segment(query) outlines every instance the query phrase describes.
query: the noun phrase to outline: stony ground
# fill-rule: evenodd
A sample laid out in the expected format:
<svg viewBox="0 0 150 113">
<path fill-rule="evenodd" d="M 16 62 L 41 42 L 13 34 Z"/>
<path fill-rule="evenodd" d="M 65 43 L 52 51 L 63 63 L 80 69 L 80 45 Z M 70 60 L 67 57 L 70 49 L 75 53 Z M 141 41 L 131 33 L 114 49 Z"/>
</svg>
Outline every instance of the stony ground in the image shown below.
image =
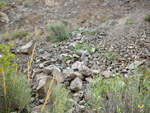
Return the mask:
<svg viewBox="0 0 150 113">
<path fill-rule="evenodd" d="M 9 28 L 13 30 L 17 24 L 18 28 L 29 31 L 31 35 L 32 39 L 34 39 L 34 30 L 36 26 L 39 30 L 40 34 L 38 39 L 36 43 L 37 45 L 35 51 L 34 59 L 32 64 L 31 69 L 30 75 L 33 82 L 32 87 L 32 103 L 33 111 L 38 111 L 43 103 L 45 97 L 44 92 L 42 88 L 49 79 L 54 72 L 57 73 L 55 78 L 57 82 L 65 84 L 67 89 L 69 90 L 72 97 L 70 100 L 73 104 L 70 113 L 81 113 L 86 112 L 85 109 L 84 102 L 86 85 L 93 80 L 93 75 L 100 73 L 106 78 L 112 77 L 117 75 L 121 75 L 126 77 L 132 73 L 132 69 L 141 65 L 146 65 L 150 68 L 150 22 L 143 21 L 146 14 L 150 14 L 150 0 L 140 0 L 142 1 L 134 0 L 80 0 L 72 1 L 74 0 L 52 1 L 46 2 L 41 0 L 31 1 L 31 7 L 24 7 L 23 1 L 17 1 L 13 2 L 8 0 L 6 7 L 2 11 L 7 15 L 10 20 L 9 24 L 6 24 L 6 26 L 10 26 Z M 14 47 L 11 51 L 17 56 L 14 62 L 17 62 L 19 66 L 19 71 L 26 73 L 27 71 L 27 65 L 31 56 L 30 51 L 33 47 L 34 41 L 30 41 L 28 45 L 25 44 L 28 42 L 23 42 L 19 39 L 10 41 L 14 43 Z M 70 32 L 70 40 L 58 43 L 58 44 L 45 41 L 48 33 L 46 29 L 47 25 L 56 21 L 61 21 L 65 23 L 67 27 Z M 84 47 L 74 52 L 73 49 L 78 42 Z M 124 24 L 128 20 L 132 20 L 134 23 L 130 25 Z M 24 45 L 27 50 L 19 48 Z M 1 42 L 3 42 L 2 35 L 0 35 Z M 93 34 L 91 32 L 93 31 L 97 31 Z M 19 20 L 16 24 L 15 20 Z M 75 30 L 79 28 L 79 31 Z M 24 53 L 30 53 L 28 54 L 22 54 Z M 135 64 L 133 67 L 133 63 Z"/>
</svg>

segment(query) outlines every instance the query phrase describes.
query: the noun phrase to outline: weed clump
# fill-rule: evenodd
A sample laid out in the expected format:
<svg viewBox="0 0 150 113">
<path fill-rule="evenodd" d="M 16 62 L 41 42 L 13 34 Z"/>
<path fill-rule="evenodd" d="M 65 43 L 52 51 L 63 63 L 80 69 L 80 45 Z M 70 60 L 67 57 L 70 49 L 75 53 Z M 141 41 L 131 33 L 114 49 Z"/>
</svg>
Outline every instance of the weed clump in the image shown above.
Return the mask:
<svg viewBox="0 0 150 113">
<path fill-rule="evenodd" d="M 65 27 L 65 25 L 59 22 L 57 22 L 55 23 L 50 25 L 49 27 L 50 33 L 47 37 L 47 40 L 49 40 L 53 42 L 57 42 L 69 39 L 69 34 Z"/>
<path fill-rule="evenodd" d="M 112 78 L 108 79 L 104 79 L 103 77 L 95 77 L 93 82 L 88 87 L 87 91 L 88 93 L 87 107 L 89 111 L 94 112 L 94 111 L 98 113 L 112 112 L 121 113 L 119 112 L 132 113 L 130 112 L 136 113 L 141 112 L 146 113 L 150 112 L 149 106 L 150 102 L 150 85 L 149 80 L 143 77 L 141 77 L 137 75 L 136 75 L 131 78 L 125 78 L 117 76 L 117 77 Z"/>
<path fill-rule="evenodd" d="M 134 23 L 133 21 L 129 21 L 129 20 L 125 22 L 126 25 L 130 25 Z"/>
<path fill-rule="evenodd" d="M 150 15 L 146 15 L 144 19 L 146 21 L 150 21 Z"/>
</svg>

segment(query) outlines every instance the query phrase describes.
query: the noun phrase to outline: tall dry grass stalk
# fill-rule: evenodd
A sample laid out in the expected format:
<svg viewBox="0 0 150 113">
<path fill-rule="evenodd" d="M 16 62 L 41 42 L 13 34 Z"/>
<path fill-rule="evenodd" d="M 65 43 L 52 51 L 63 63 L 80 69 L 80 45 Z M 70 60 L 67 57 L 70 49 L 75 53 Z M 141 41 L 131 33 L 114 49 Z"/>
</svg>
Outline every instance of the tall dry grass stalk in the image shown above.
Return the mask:
<svg viewBox="0 0 150 113">
<path fill-rule="evenodd" d="M 49 97 L 51 93 L 50 91 L 53 83 L 54 81 L 54 80 L 56 73 L 55 73 L 51 82 L 49 88 L 47 92 L 47 95 L 45 101 L 41 110 L 41 113 L 42 113 L 44 109 Z"/>
<path fill-rule="evenodd" d="M 34 30 L 35 34 L 35 40 L 36 42 L 39 35 L 39 29 L 38 31 L 37 27 L 35 27 L 35 32 Z"/>
<path fill-rule="evenodd" d="M 7 113 L 7 106 L 6 93 L 6 89 L 5 80 L 4 71 L 2 67 L 2 75 L 3 81 L 4 91 L 5 101 L 6 113 Z"/>
<path fill-rule="evenodd" d="M 29 69 L 30 71 L 31 64 L 33 60 L 34 52 L 36 47 L 36 43 L 35 42 L 34 46 L 31 57 L 30 62 L 28 64 L 28 80 L 30 80 Z"/>
<path fill-rule="evenodd" d="M 15 83 L 15 82 L 17 74 L 17 67 L 16 65 L 15 77 L 14 75 L 13 87 L 14 89 Z"/>
<path fill-rule="evenodd" d="M 33 58 L 35 49 L 36 47 L 36 42 L 39 35 L 39 31 L 36 27 L 34 33 L 35 31 L 35 42 L 34 46 L 31 57 L 30 62 L 28 64 L 28 80 L 29 82 L 30 78 L 29 72 Z"/>
</svg>

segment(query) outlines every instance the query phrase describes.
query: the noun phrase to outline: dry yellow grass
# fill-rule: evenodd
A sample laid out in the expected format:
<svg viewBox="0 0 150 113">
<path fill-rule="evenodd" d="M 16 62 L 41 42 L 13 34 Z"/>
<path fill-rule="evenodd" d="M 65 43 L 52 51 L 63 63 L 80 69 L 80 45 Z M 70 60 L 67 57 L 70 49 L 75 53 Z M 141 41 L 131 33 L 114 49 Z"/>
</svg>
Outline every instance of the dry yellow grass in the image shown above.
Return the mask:
<svg viewBox="0 0 150 113">
<path fill-rule="evenodd" d="M 6 88 L 5 81 L 5 77 L 3 67 L 2 70 L 2 75 L 3 81 L 4 91 L 5 101 L 6 113 L 7 113 L 7 106 L 6 93 Z"/>
<path fill-rule="evenodd" d="M 39 31 L 36 26 L 34 33 L 35 31 L 35 40 L 36 42 L 39 35 Z"/>
<path fill-rule="evenodd" d="M 13 87 L 14 89 L 15 83 L 15 82 L 17 74 L 17 67 L 16 65 L 15 77 L 14 75 Z"/>
<path fill-rule="evenodd" d="M 28 81 L 30 80 L 29 69 L 30 71 L 31 64 L 33 60 L 34 53 L 36 46 L 36 42 L 35 42 L 34 46 L 31 57 L 30 62 L 28 64 Z M 34 33 L 35 31 L 35 41 L 36 41 L 38 37 L 39 35 L 39 31 L 36 27 Z"/>
<path fill-rule="evenodd" d="M 55 75 L 57 74 L 54 74 L 53 78 L 50 84 L 49 88 L 47 92 L 47 95 L 45 101 L 41 110 L 41 113 L 42 113 L 44 109 L 49 97 L 51 93 L 50 91 L 53 83 L 54 81 Z"/>
<path fill-rule="evenodd" d="M 32 53 L 30 61 L 28 64 L 28 80 L 30 80 L 29 69 L 30 71 L 31 64 L 33 60 L 34 52 L 36 47 L 36 43 L 35 43 Z"/>
</svg>

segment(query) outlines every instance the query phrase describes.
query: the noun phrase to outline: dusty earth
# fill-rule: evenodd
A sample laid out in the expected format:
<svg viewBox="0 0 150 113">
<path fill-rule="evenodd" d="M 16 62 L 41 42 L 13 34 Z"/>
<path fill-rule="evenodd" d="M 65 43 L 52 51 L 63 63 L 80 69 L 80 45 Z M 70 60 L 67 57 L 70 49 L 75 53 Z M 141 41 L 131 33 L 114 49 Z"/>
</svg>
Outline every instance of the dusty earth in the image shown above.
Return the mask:
<svg viewBox="0 0 150 113">
<path fill-rule="evenodd" d="M 8 30 L 14 30 L 18 25 L 18 29 L 29 31 L 31 39 L 34 39 L 34 31 L 36 26 L 40 33 L 38 39 L 33 62 L 31 68 L 31 78 L 36 81 L 36 76 L 44 72 L 46 67 L 50 65 L 54 65 L 60 69 L 62 73 L 67 69 L 72 68 L 72 66 L 76 61 L 83 62 L 91 71 L 96 70 L 100 72 L 111 71 L 111 75 L 108 74 L 104 75 L 107 79 L 111 76 L 115 76 L 114 72 L 126 76 L 130 73 L 129 69 L 129 65 L 136 61 L 140 61 L 139 65 L 143 64 L 150 67 L 150 22 L 144 20 L 145 15 L 150 14 L 150 0 L 53 0 L 38 0 L 30 1 L 30 7 L 24 7 L 24 0 L 20 1 L 20 0 L 13 1 L 7 0 L 5 5 L 7 6 L 0 10 L 9 16 L 10 22 L 4 26 Z M 59 21 L 63 22 L 66 26 L 70 33 L 70 40 L 62 42 L 56 44 L 46 41 L 46 37 L 48 33 L 47 26 L 55 21 Z M 27 71 L 27 65 L 31 55 L 22 54 L 17 52 L 18 48 L 27 43 L 19 39 L 10 41 L 14 43 L 14 47 L 11 51 L 16 55 L 15 62 L 17 62 L 19 66 L 19 71 L 26 73 Z M 79 52 L 72 51 L 72 44 L 80 41 L 92 48 L 92 53 L 83 54 Z M 81 105 L 78 107 L 79 103 L 84 98 L 81 98 L 78 103 L 78 104 L 72 107 L 72 113 L 81 113 L 86 111 L 82 109 Z M 46 97 L 39 98 L 36 96 L 33 97 L 32 107 L 38 106 L 44 104 L 41 100 Z M 65 84 L 67 84 L 67 88 L 70 89 L 70 85 L 74 78 L 70 78 L 72 79 L 68 82 L 67 78 L 63 77 L 63 80 L 58 80 Z M 63 61 L 61 55 L 66 57 L 71 56 L 77 59 L 71 60 Z M 33 93 L 37 93 L 36 89 L 39 84 L 35 81 L 33 84 Z M 2 34 L 6 31 L 1 28 L 0 41 L 3 42 L 2 38 Z M 128 19 L 134 22 L 130 25 L 125 24 Z M 89 82 L 86 78 L 82 81 L 84 86 Z M 96 33 L 93 35 L 89 34 L 92 30 L 96 30 Z M 82 87 L 78 93 L 84 92 L 85 87 Z M 94 50 L 95 46 L 98 50 L 96 51 Z M 88 77 L 92 80 L 92 75 Z M 74 95 L 75 91 L 70 94 Z M 15 20 L 19 20 L 16 24 Z M 76 29 L 81 29 L 77 32 Z"/>
</svg>

